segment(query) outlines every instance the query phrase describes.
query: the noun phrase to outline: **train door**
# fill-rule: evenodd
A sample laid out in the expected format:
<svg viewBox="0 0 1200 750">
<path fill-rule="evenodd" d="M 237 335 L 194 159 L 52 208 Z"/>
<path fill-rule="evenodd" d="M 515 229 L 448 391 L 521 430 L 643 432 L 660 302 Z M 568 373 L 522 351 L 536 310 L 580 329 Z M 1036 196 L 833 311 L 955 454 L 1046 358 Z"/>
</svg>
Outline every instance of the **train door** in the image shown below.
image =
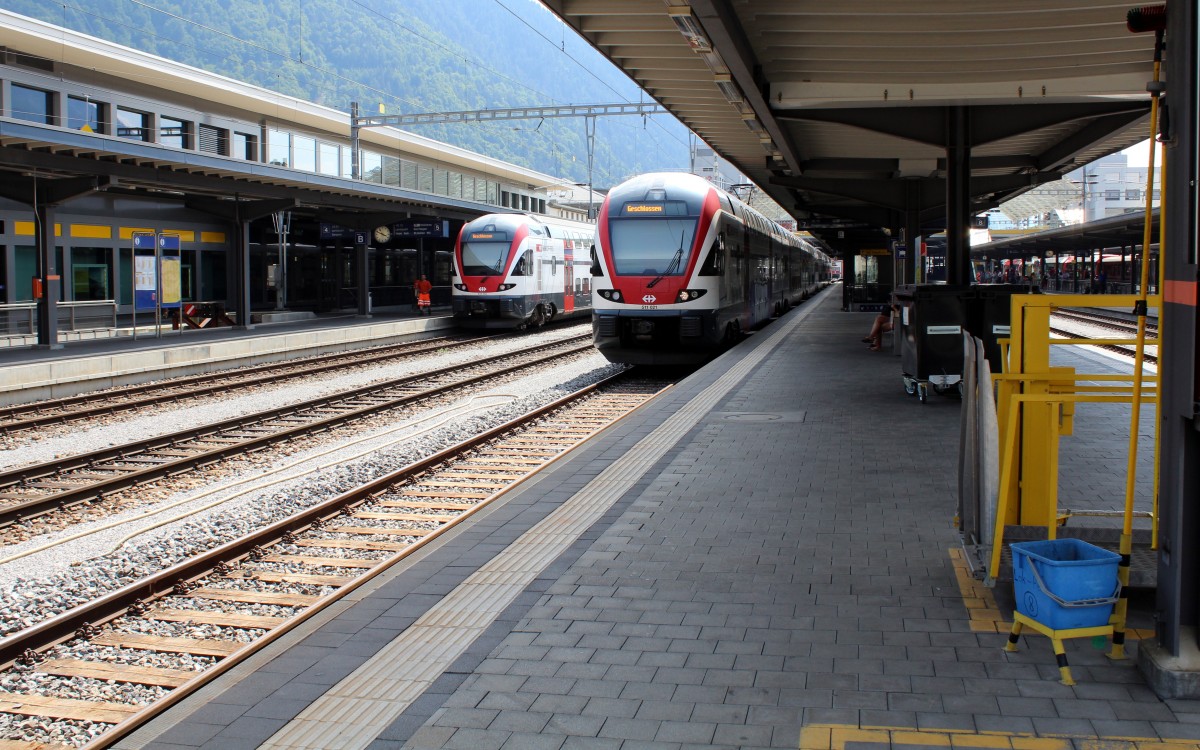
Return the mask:
<svg viewBox="0 0 1200 750">
<path fill-rule="evenodd" d="M 563 311 L 567 313 L 573 312 L 575 308 L 574 273 L 574 258 L 573 241 L 568 240 L 564 242 L 563 258 L 564 262 L 563 267 L 564 271 L 563 286 L 564 293 L 563 300 Z"/>
</svg>

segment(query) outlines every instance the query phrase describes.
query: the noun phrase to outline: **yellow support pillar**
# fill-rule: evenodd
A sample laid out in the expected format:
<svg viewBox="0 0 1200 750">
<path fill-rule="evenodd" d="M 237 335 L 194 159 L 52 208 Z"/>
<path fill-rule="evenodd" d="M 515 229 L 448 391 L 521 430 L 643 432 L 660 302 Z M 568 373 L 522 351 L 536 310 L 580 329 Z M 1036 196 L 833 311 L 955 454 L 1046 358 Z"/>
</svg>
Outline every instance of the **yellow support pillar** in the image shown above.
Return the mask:
<svg viewBox="0 0 1200 750">
<path fill-rule="evenodd" d="M 1058 405 L 1044 400 L 1032 400 L 1024 403 L 1020 418 L 1020 464 L 1018 493 L 1019 497 L 1017 523 L 1024 525 L 1049 525 L 1049 538 L 1053 539 L 1057 514 L 1057 443 Z M 1021 307 L 1024 338 L 1020 353 L 1019 371 L 1028 376 L 1021 391 L 1025 394 L 1039 398 L 1050 394 L 1050 355 L 1049 332 L 1050 307 L 1046 305 L 1026 304 Z M 1037 377 L 1037 373 L 1045 373 L 1044 377 Z"/>
</svg>

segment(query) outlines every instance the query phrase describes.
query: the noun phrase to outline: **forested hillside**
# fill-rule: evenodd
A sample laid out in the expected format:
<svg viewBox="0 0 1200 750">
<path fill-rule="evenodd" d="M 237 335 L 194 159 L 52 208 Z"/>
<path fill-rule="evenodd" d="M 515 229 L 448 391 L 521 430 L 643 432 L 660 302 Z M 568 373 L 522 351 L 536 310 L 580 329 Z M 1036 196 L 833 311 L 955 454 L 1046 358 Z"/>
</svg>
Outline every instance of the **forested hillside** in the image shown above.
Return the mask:
<svg viewBox="0 0 1200 750">
<path fill-rule="evenodd" d="M 347 111 L 351 101 L 359 101 L 365 112 L 376 112 L 382 103 L 388 113 L 455 111 L 499 107 L 611 103 L 644 100 L 637 87 L 533 0 L 59 0 L 0 0 L 0 7 L 284 93 Z M 571 119 L 422 127 L 413 131 L 497 158 L 577 181 L 586 180 L 586 142 L 583 119 Z M 594 183 L 602 188 L 638 172 L 688 167 L 688 131 L 669 115 L 644 119 L 630 116 L 598 118 Z"/>
</svg>

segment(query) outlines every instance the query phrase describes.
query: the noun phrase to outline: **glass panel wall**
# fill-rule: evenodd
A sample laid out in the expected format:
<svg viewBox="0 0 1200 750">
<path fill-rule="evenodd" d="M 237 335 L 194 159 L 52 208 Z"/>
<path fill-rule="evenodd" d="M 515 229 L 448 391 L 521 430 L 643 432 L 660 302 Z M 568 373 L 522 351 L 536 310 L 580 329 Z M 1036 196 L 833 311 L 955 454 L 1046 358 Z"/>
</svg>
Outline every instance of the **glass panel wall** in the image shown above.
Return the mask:
<svg viewBox="0 0 1200 750">
<path fill-rule="evenodd" d="M 118 107 L 116 119 L 117 131 L 116 136 L 144 141 L 149 141 L 151 137 L 149 122 L 149 113 Z"/>
<path fill-rule="evenodd" d="M 190 135 L 191 123 L 178 119 L 162 116 L 159 120 L 159 143 L 163 145 L 172 146 L 180 148 L 191 148 L 191 140 Z"/>
<path fill-rule="evenodd" d="M 287 167 L 291 165 L 290 147 L 291 143 L 290 132 L 272 129 L 268 131 L 267 158 L 269 164 L 277 166 Z"/>
<path fill-rule="evenodd" d="M 312 172 L 316 172 L 316 140 L 312 137 L 296 134 L 292 134 L 293 159 L 292 168 Z"/>
<path fill-rule="evenodd" d="M 25 121 L 43 124 L 53 124 L 52 92 L 13 83 L 11 89 L 10 113 L 13 118 Z"/>
<path fill-rule="evenodd" d="M 318 146 L 318 163 L 317 168 L 320 174 L 331 176 L 339 176 L 340 162 L 340 150 L 338 145 L 321 141 Z"/>
<path fill-rule="evenodd" d="M 113 299 L 114 283 L 112 253 L 109 248 L 73 247 L 71 254 L 71 272 L 68 278 L 72 288 L 72 296 L 74 300 L 85 301 Z"/>
<path fill-rule="evenodd" d="M 368 182 L 381 183 L 383 177 L 382 156 L 376 153 L 367 151 L 363 151 L 360 155 L 360 173 L 363 180 Z"/>
<path fill-rule="evenodd" d="M 92 132 L 102 132 L 101 120 L 103 104 L 78 97 L 69 96 L 67 106 L 67 128 Z"/>
</svg>

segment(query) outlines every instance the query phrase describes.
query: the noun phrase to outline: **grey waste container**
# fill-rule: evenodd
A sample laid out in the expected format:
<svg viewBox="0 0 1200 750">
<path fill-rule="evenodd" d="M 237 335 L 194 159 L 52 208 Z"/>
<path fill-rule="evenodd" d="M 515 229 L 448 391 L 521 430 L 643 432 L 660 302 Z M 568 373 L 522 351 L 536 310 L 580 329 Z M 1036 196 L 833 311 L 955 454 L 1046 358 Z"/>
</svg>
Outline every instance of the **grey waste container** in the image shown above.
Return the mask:
<svg viewBox="0 0 1200 750">
<path fill-rule="evenodd" d="M 962 332 L 967 326 L 967 317 L 974 292 L 971 286 L 924 284 L 898 287 L 895 293 L 895 300 L 900 308 L 901 326 L 901 362 L 905 391 L 925 402 L 931 386 L 936 393 L 960 392 L 963 369 L 963 353 Z"/>
<path fill-rule="evenodd" d="M 1030 284 L 986 284 L 975 286 L 974 298 L 970 303 L 972 310 L 968 315 L 967 328 L 973 335 L 982 340 L 986 357 L 993 373 L 1001 373 L 1001 352 L 998 339 L 1008 337 L 1010 333 L 1011 315 L 1011 295 L 1040 293 L 1039 286 Z"/>
</svg>

